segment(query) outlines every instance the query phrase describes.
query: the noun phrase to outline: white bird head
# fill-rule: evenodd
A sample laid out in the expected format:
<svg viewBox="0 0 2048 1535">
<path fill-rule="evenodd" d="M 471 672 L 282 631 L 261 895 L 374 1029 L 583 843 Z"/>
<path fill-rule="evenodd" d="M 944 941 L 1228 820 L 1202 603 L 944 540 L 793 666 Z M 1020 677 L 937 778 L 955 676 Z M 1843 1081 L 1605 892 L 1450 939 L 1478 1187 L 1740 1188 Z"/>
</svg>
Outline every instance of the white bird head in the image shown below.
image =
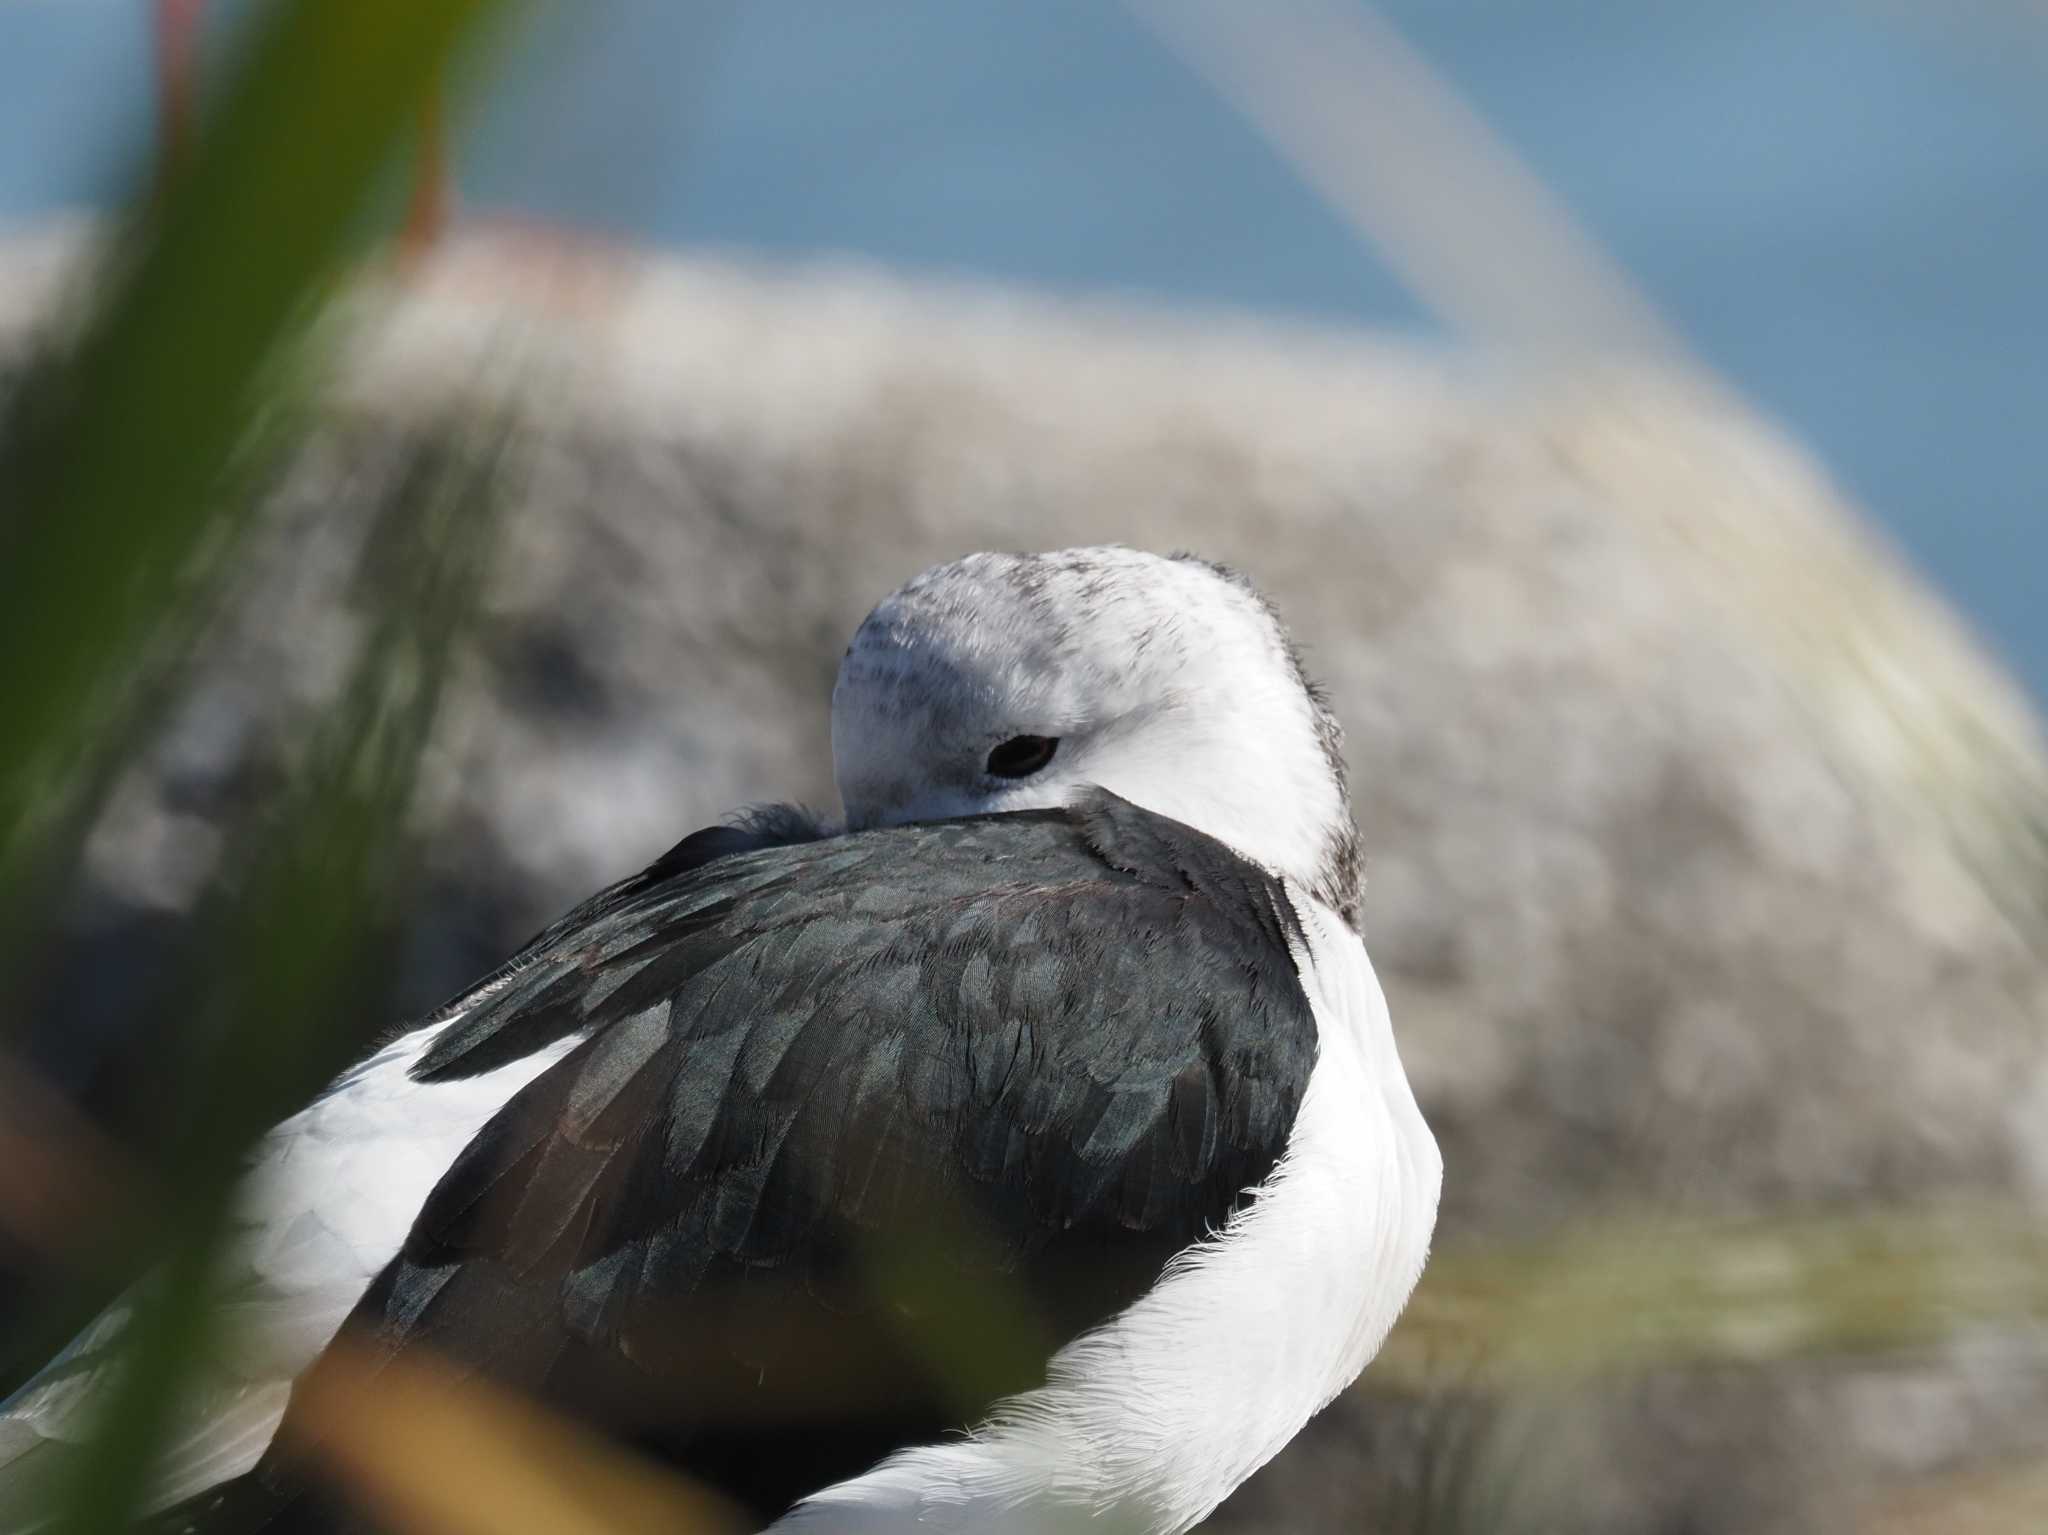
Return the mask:
<svg viewBox="0 0 2048 1535">
<path fill-rule="evenodd" d="M 1239 574 L 1197 559 L 1098 546 L 1036 555 L 980 553 L 928 570 L 879 604 L 860 627 L 842 663 L 832 699 L 836 778 L 850 829 L 1059 805 L 1091 785 L 1207 832 L 1249 858 L 1306 886 L 1350 921 L 1356 916 L 1359 858 L 1346 792 L 1340 728 L 1302 668 L 1276 613 Z"/>
</svg>

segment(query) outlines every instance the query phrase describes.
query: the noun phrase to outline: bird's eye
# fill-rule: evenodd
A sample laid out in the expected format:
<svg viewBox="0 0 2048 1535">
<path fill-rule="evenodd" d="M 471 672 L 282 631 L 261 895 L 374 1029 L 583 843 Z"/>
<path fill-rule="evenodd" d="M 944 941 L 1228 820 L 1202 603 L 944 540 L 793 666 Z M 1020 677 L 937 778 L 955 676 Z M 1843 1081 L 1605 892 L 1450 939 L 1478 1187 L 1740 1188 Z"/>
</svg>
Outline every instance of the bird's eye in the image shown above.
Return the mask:
<svg viewBox="0 0 2048 1535">
<path fill-rule="evenodd" d="M 1002 778 L 1023 778 L 1040 771 L 1052 761 L 1059 743 L 1058 738 L 1030 735 L 1022 735 L 1006 740 L 991 750 L 986 763 L 986 771 L 989 775 Z"/>
</svg>

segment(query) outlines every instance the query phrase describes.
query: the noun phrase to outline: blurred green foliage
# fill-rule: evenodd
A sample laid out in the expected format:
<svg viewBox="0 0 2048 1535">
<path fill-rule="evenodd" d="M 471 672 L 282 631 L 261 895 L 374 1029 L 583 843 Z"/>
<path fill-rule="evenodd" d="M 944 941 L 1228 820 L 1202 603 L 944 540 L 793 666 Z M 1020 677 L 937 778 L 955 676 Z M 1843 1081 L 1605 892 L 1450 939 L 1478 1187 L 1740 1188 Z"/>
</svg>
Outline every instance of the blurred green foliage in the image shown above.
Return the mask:
<svg viewBox="0 0 2048 1535">
<path fill-rule="evenodd" d="M 14 400 L 0 465 L 10 557 L 0 564 L 0 653 L 34 660 L 9 677 L 9 730 L 0 740 L 0 874 L 13 870 L 24 837 L 106 725 L 119 688 L 202 557 L 233 541 L 246 505 L 218 494 L 225 471 L 265 410 L 291 348 L 363 228 L 365 209 L 459 48 L 500 4 L 481 0 L 299 0 L 259 10 L 256 30 L 197 147 L 158 197 L 141 201 L 104 261 L 81 334 Z"/>
<path fill-rule="evenodd" d="M 161 1264 L 141 1296 L 134 1354 L 122 1391 L 110 1399 L 102 1439 L 76 1482 L 73 1529 L 118 1528 L 136 1504 L 179 1385 L 205 1355 L 213 1258 L 227 1232 L 232 1188 L 249 1141 L 315 1091 L 361 1042 L 351 981 L 405 861 L 405 814 L 453 650 L 474 612 L 489 549 L 496 452 L 453 431 L 429 432 L 367 549 L 379 578 L 364 595 L 374 625 L 282 805 L 248 823 L 203 911 L 161 1024 L 184 1034 L 183 1079 L 167 1085 L 177 1123 L 156 1211 Z"/>
<path fill-rule="evenodd" d="M 297 382 L 317 369 L 310 323 L 369 229 L 367 213 L 426 104 L 503 5 L 491 0 L 301 0 L 258 9 L 241 57 L 193 151 L 112 238 L 49 352 L 17 380 L 0 427 L 0 644 L 10 658 L 0 765 L 0 967 L 22 968 L 65 883 L 66 866 L 121 766 L 177 691 L 174 685 L 260 518 L 264 463 L 297 432 Z M 181 1383 L 204 1351 L 216 1250 L 229 1222 L 232 1183 L 250 1141 L 331 1073 L 360 1035 L 345 983 L 403 858 L 405 811 L 451 657 L 471 621 L 488 553 L 500 443 L 491 426 L 436 424 L 368 542 L 361 602 L 369 631 L 282 801 L 251 816 L 226 858 L 148 1030 L 178 1038 L 182 1077 L 163 1086 L 176 1111 L 147 1158 L 149 1189 L 125 1191 L 122 1207 L 137 1214 L 89 1251 L 61 1253 L 89 1298 L 147 1267 L 119 1387 L 107 1394 L 98 1438 L 61 1494 L 56 1527 L 81 1532 L 124 1528 L 139 1506 Z"/>
<path fill-rule="evenodd" d="M 1613 1210 L 1588 1227 L 1527 1244 L 1475 1243 L 1439 1251 L 1366 1382 L 1366 1388 L 1503 1387 L 1578 1381 L 1681 1366 L 1722 1366 L 1904 1353 L 1929 1348 L 1968 1328 L 2048 1324 L 2048 1235 L 2021 1205 L 1984 1202 L 1845 1214 L 1797 1213 L 1721 1224 Z"/>
</svg>

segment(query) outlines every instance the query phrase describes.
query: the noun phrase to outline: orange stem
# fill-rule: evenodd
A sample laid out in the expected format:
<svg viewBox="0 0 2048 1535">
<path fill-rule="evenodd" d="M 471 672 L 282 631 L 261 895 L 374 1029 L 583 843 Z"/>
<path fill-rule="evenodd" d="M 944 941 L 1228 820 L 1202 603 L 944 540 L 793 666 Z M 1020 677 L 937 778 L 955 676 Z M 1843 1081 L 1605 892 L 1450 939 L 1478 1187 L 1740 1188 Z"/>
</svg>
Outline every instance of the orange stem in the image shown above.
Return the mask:
<svg viewBox="0 0 2048 1535">
<path fill-rule="evenodd" d="M 154 0 L 154 48 L 157 84 L 158 126 L 158 172 L 160 184 L 176 171 L 190 152 L 198 99 L 198 55 L 205 0 Z"/>
<path fill-rule="evenodd" d="M 438 242 L 449 221 L 454 200 L 449 172 L 442 96 L 438 90 L 431 95 L 422 114 L 413 183 L 400 239 L 401 257 L 411 262 L 423 256 Z"/>
</svg>

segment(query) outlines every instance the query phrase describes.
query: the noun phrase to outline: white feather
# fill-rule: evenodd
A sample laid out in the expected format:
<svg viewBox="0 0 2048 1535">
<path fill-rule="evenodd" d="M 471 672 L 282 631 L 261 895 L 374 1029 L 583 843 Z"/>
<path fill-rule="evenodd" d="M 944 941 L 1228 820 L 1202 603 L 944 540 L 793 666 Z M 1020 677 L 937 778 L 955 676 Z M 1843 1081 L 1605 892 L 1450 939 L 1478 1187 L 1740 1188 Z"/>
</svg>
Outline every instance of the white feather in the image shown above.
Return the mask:
<svg viewBox="0 0 2048 1535">
<path fill-rule="evenodd" d="M 510 1097 L 573 1047 L 573 1039 L 476 1078 L 428 1086 L 412 1081 L 408 1069 L 451 1018 L 402 1036 L 338 1081 L 323 1099 L 277 1126 L 260 1142 L 238 1197 L 238 1232 L 220 1272 L 223 1341 L 217 1359 L 183 1397 L 151 1498 L 151 1508 L 165 1507 L 254 1466 L 283 1415 L 292 1380 L 316 1359 L 377 1273 L 397 1252 L 428 1193 L 462 1148 Z M 102 1395 L 121 1365 L 121 1341 L 136 1301 L 132 1293 L 108 1308 L 49 1366 L 0 1406 L 0 1533 L 22 1535 L 44 1522 L 32 1512 L 41 1488 L 90 1433 Z"/>
</svg>

